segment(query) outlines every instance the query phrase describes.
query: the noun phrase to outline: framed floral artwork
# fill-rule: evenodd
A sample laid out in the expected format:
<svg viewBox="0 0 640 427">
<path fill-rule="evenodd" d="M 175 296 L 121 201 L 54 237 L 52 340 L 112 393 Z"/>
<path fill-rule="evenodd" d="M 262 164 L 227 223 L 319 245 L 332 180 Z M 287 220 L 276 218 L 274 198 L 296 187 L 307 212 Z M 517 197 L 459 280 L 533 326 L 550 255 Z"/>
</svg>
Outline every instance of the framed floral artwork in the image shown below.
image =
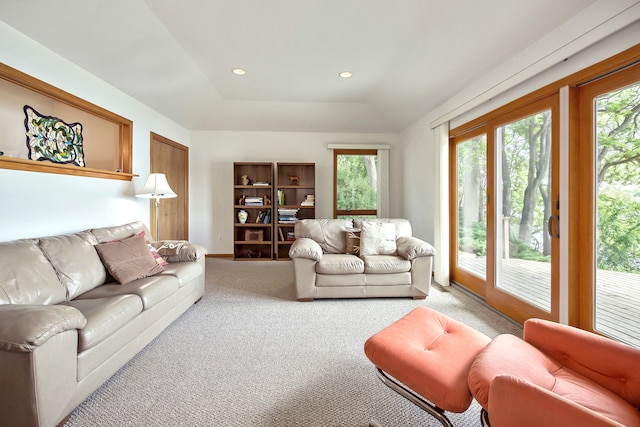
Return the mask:
<svg viewBox="0 0 640 427">
<path fill-rule="evenodd" d="M 56 117 L 42 115 L 26 104 L 23 109 L 25 114 L 26 141 L 28 149 L 28 156 L 30 160 L 47 161 L 57 163 L 72 164 L 83 167 L 85 166 L 83 147 L 82 125 L 78 123 L 69 124 Z"/>
</svg>

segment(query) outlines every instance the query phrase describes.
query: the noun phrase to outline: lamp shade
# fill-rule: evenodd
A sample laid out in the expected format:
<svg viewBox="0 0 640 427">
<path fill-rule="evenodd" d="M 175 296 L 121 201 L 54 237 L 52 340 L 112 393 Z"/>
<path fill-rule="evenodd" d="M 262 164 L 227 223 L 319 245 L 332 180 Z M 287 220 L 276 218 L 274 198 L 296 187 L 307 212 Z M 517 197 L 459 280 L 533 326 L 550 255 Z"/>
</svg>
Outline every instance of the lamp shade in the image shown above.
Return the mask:
<svg viewBox="0 0 640 427">
<path fill-rule="evenodd" d="M 143 198 L 153 198 L 157 199 L 164 198 L 174 198 L 178 196 L 170 187 L 167 181 L 165 174 L 161 173 L 151 173 L 143 187 L 137 195 L 135 196 Z"/>
</svg>

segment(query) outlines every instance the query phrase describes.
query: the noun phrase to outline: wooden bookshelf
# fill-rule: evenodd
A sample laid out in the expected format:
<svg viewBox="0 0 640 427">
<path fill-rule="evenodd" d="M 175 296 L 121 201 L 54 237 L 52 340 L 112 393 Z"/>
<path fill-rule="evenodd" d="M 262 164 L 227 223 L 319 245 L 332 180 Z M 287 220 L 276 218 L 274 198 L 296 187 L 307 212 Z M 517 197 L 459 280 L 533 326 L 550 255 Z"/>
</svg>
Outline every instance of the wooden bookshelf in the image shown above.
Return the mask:
<svg viewBox="0 0 640 427">
<path fill-rule="evenodd" d="M 315 163 L 278 162 L 276 166 L 276 187 L 274 203 L 275 225 L 274 237 L 275 241 L 275 256 L 277 260 L 290 260 L 288 253 L 293 241 L 288 237 L 293 236 L 295 223 L 282 220 L 283 216 L 288 219 L 288 215 L 280 215 L 281 212 L 291 213 L 295 211 L 295 219 L 308 219 L 315 218 Z M 308 200 L 313 200 L 313 205 L 309 204 Z"/>
<path fill-rule="evenodd" d="M 234 260 L 267 261 L 274 259 L 274 247 L 273 243 L 274 233 L 273 185 L 274 173 L 273 163 L 248 162 L 235 162 L 233 167 L 234 197 L 234 220 L 233 224 L 234 230 Z M 248 214 L 245 223 L 241 223 L 238 216 L 239 211 L 244 211 Z M 253 199 L 261 199 L 262 205 L 246 204 Z M 243 177 L 247 178 L 250 182 L 243 182 Z M 268 212 L 269 220 L 265 221 Z"/>
</svg>

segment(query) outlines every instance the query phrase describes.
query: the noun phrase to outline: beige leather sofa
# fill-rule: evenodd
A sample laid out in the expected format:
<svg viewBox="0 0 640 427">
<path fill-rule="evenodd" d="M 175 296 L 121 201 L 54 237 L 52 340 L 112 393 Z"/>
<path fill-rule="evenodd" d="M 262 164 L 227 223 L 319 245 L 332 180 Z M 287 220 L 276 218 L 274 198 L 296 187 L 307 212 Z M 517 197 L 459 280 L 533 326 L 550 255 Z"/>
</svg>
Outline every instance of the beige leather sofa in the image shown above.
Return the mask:
<svg viewBox="0 0 640 427">
<path fill-rule="evenodd" d="M 143 223 L 136 222 L 125 225 L 88 230 L 73 234 L 13 241 L 0 243 L 0 426 L 54 426 L 61 422 L 71 411 L 158 335 L 172 322 L 202 297 L 204 289 L 204 248 L 184 242 L 153 243 L 169 262 L 161 272 L 160 261 L 153 258 L 153 275 L 121 284 L 111 278 L 111 271 L 124 282 L 120 273 L 132 271 L 128 262 L 123 271 L 97 248 L 126 248 L 125 243 L 132 242 L 150 252 L 146 240 L 141 244 L 137 234 L 143 231 L 150 237 L 149 231 Z M 140 264 L 149 265 L 149 259 L 143 253 Z M 137 259 L 133 252 L 128 254 L 124 258 Z M 109 270 L 103 265 L 103 260 L 109 264 Z"/>
<path fill-rule="evenodd" d="M 288 254 L 293 260 L 297 298 L 300 302 L 321 298 L 411 297 L 415 299 L 424 299 L 429 293 L 432 274 L 433 257 L 437 251 L 429 244 L 413 236 L 410 222 L 405 219 L 375 219 L 371 220 L 353 219 L 308 219 L 298 221 L 295 226 L 295 239 Z"/>
</svg>

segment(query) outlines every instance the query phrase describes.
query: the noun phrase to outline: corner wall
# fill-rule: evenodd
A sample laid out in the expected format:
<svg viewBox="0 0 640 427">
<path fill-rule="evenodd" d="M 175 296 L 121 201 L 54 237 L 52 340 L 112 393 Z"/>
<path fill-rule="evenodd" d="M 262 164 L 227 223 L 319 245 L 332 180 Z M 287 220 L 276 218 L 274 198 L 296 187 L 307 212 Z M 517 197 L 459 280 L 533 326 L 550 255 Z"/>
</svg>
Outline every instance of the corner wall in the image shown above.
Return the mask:
<svg viewBox="0 0 640 427">
<path fill-rule="evenodd" d="M 152 131 L 188 146 L 190 142 L 190 135 L 188 131 L 136 100 L 32 40 L 0 20 L 0 59 L 3 63 L 133 121 L 133 173 L 140 175 L 131 181 L 125 181 L 0 169 L 0 242 L 9 240 L 79 231 L 88 228 L 120 224 L 136 220 L 144 220 L 148 225 L 150 216 L 150 204 L 148 200 L 135 198 L 135 192 L 141 188 L 149 172 L 150 150 L 150 132 Z M 0 135 L 0 150 L 9 143 L 2 140 Z M 22 121 L 14 124 L 24 130 Z"/>
<path fill-rule="evenodd" d="M 273 132 L 244 132 L 200 131 L 192 133 L 190 168 L 191 172 L 190 184 L 192 196 L 190 200 L 191 210 L 190 228 L 191 240 L 206 247 L 211 254 L 228 255 L 233 253 L 233 163 L 242 161 L 269 162 L 314 162 L 316 166 L 316 218 L 331 218 L 333 213 L 333 150 L 326 148 L 329 143 L 371 144 L 380 143 L 390 144 L 390 216 L 403 216 L 402 202 L 403 192 L 403 157 L 398 135 L 394 134 Z"/>
</svg>

